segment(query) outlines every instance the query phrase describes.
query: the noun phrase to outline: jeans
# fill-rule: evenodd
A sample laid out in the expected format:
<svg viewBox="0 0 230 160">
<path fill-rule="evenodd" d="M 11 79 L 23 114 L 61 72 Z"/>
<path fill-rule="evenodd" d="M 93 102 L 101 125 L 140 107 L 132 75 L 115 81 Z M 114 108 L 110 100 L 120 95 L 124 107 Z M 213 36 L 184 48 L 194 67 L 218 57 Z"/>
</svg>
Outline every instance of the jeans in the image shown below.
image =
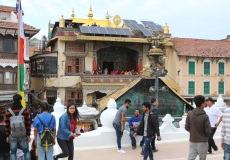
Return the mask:
<svg viewBox="0 0 230 160">
<path fill-rule="evenodd" d="M 9 157 L 9 152 L 7 153 L 0 154 L 0 160 L 9 160 L 10 156 Z"/>
<path fill-rule="evenodd" d="M 198 154 L 200 158 L 198 159 L 202 160 L 206 160 L 207 153 L 208 149 L 208 142 L 204 142 L 196 143 L 190 142 L 189 151 L 189 153 L 188 160 L 195 160 Z"/>
<path fill-rule="evenodd" d="M 116 132 L 117 140 L 118 149 L 121 149 L 121 139 L 123 135 L 123 132 L 121 130 L 121 124 L 113 123 L 113 127 L 114 127 Z"/>
<path fill-rule="evenodd" d="M 130 130 L 130 131 L 131 145 L 135 147 L 136 147 L 136 140 L 134 136 L 133 138 L 133 134 L 136 132 L 134 130 Z"/>
<path fill-rule="evenodd" d="M 151 138 L 144 136 L 144 143 L 143 147 L 144 155 L 144 160 L 148 160 L 147 159 L 149 156 L 150 160 L 154 160 L 153 155 L 152 146 L 151 148 L 152 136 Z"/>
<path fill-rule="evenodd" d="M 155 143 L 156 135 L 154 134 L 155 135 L 151 138 L 153 138 L 151 143 L 152 149 L 152 150 L 156 150 Z"/>
<path fill-rule="evenodd" d="M 73 160 L 74 154 L 74 148 L 73 139 L 67 140 L 62 140 L 58 138 L 57 137 L 57 141 L 59 145 L 62 150 L 63 153 L 56 155 L 56 158 L 63 158 L 68 157 L 68 160 Z M 49 160 L 48 157 L 47 159 Z"/>
<path fill-rule="evenodd" d="M 212 153 L 212 148 L 216 151 L 217 149 L 218 151 L 218 149 L 213 138 L 213 137 L 215 133 L 217 128 L 216 127 L 212 127 L 211 129 L 211 133 L 208 140 L 208 145 L 209 143 L 208 148 L 208 152 Z"/>
<path fill-rule="evenodd" d="M 52 160 L 53 158 L 53 146 L 48 147 L 48 149 L 47 153 L 45 147 L 41 146 L 40 140 L 40 136 L 38 134 L 37 136 L 37 140 L 36 145 L 37 143 L 36 147 L 37 145 L 38 155 L 38 160 L 43 160 L 47 159 L 48 160 Z"/>
<path fill-rule="evenodd" d="M 229 160 L 230 158 L 230 145 L 229 145 L 225 143 L 224 144 L 224 160 Z"/>
<path fill-rule="evenodd" d="M 30 160 L 31 159 L 29 149 L 29 145 L 27 136 L 16 138 L 15 138 L 10 135 L 9 137 L 10 151 L 10 160 L 16 160 L 16 155 L 18 147 L 19 148 L 23 151 L 24 155 L 24 159 L 26 160 Z"/>
</svg>

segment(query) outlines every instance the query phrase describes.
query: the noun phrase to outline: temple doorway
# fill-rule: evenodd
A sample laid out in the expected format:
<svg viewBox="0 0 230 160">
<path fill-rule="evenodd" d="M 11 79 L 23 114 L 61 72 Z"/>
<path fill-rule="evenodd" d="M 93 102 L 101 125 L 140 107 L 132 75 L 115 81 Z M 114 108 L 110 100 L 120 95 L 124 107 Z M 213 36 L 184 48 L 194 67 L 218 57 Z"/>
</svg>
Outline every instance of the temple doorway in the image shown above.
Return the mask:
<svg viewBox="0 0 230 160">
<path fill-rule="evenodd" d="M 126 48 L 128 47 L 118 46 L 110 46 L 112 47 L 104 48 L 103 48 L 97 51 L 97 65 L 103 72 L 106 67 L 108 70 L 109 75 L 112 71 L 118 70 L 122 72 L 123 71 L 133 71 L 131 70 L 137 71 L 138 67 L 138 52 L 132 49 Z"/>
<path fill-rule="evenodd" d="M 103 69 L 102 67 L 103 71 L 107 68 L 108 69 L 108 73 L 112 72 L 114 69 L 114 62 L 103 62 Z"/>
</svg>

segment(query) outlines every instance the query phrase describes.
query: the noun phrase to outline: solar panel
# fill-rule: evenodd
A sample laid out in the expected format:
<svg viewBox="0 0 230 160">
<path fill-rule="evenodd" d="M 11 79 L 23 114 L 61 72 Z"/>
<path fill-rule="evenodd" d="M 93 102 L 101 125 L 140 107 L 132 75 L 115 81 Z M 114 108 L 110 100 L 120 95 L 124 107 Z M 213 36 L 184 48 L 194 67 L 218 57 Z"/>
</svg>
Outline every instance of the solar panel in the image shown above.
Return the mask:
<svg viewBox="0 0 230 160">
<path fill-rule="evenodd" d="M 123 28 L 123 30 L 125 34 L 125 35 L 129 35 L 130 36 L 135 35 L 130 31 L 131 30 L 127 28 Z"/>
<path fill-rule="evenodd" d="M 155 25 L 156 24 L 152 25 L 147 26 L 152 30 L 158 30 L 157 26 Z"/>
<path fill-rule="evenodd" d="M 163 30 L 163 27 L 161 25 L 157 24 L 156 25 L 157 30 Z"/>
<path fill-rule="evenodd" d="M 147 29 L 141 24 L 137 24 L 137 25 L 141 31 L 142 28 L 143 29 Z"/>
<path fill-rule="evenodd" d="M 151 30 L 143 29 L 141 30 L 143 34 L 147 37 L 147 36 L 151 36 L 152 35 L 152 31 Z"/>
<path fill-rule="evenodd" d="M 100 34 L 109 34 L 105 27 L 98 27 L 98 30 Z"/>
<path fill-rule="evenodd" d="M 115 28 L 106 28 L 106 29 L 108 32 L 108 34 L 115 35 L 117 34 L 114 29 Z"/>
<path fill-rule="evenodd" d="M 134 30 L 140 30 L 140 28 L 135 24 L 128 24 L 128 26 Z"/>
<path fill-rule="evenodd" d="M 125 35 L 124 31 L 120 28 L 115 28 L 115 33 L 116 31 L 117 35 Z"/>
<path fill-rule="evenodd" d="M 126 24 L 138 24 L 136 20 L 131 20 L 123 19 L 123 22 Z"/>
<path fill-rule="evenodd" d="M 149 25 L 155 25 L 155 23 L 150 21 L 140 21 L 147 27 L 149 27 Z"/>
<path fill-rule="evenodd" d="M 99 32 L 97 28 L 99 27 L 94 26 L 90 26 L 89 29 L 91 32 L 91 33 L 95 34 L 99 34 Z"/>
<path fill-rule="evenodd" d="M 91 33 L 88 26 L 80 26 L 80 29 L 81 33 Z"/>
<path fill-rule="evenodd" d="M 123 22 L 126 24 L 130 24 L 131 23 L 130 20 L 123 19 Z"/>
</svg>

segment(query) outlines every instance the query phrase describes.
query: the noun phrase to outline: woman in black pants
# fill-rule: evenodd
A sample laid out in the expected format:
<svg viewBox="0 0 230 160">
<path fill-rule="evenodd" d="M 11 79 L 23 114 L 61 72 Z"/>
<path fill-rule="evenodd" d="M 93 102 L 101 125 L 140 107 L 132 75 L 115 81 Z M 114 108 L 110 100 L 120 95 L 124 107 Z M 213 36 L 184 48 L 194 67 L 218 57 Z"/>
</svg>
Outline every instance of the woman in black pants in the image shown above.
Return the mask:
<svg viewBox="0 0 230 160">
<path fill-rule="evenodd" d="M 74 147 L 73 140 L 76 136 L 77 138 L 77 133 L 75 133 L 77 122 L 78 119 L 79 121 L 79 113 L 74 103 L 70 103 L 67 107 L 67 112 L 62 115 L 59 120 L 59 126 L 57 134 L 57 141 L 63 153 L 56 155 L 52 158 L 55 160 L 58 160 L 58 158 L 63 158 L 68 157 L 68 160 L 73 160 L 74 154 Z"/>
</svg>

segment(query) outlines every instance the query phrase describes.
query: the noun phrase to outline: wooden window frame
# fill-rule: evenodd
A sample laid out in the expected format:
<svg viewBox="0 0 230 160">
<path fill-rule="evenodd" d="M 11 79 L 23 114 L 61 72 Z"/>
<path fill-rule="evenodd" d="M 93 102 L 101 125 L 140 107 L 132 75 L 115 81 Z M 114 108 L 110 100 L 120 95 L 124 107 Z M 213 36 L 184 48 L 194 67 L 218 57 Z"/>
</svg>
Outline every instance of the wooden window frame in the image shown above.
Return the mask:
<svg viewBox="0 0 230 160">
<path fill-rule="evenodd" d="M 196 73 L 196 62 L 194 61 L 188 61 L 188 74 L 191 75 L 195 75 Z M 190 67 L 190 63 L 194 63 L 194 73 L 189 72 L 191 71 Z"/>
<path fill-rule="evenodd" d="M 83 57 L 66 57 L 66 65 L 65 74 L 79 74 L 83 73 L 85 69 L 85 65 L 84 64 L 85 58 Z"/>
<path fill-rule="evenodd" d="M 223 81 L 219 81 L 218 84 L 218 94 L 223 94 L 221 95 L 225 94 L 225 82 Z M 224 84 L 223 85 L 221 89 L 220 87 L 220 83 Z M 222 92 L 221 90 L 222 89 Z"/>
<path fill-rule="evenodd" d="M 191 95 L 195 95 L 195 81 L 188 81 L 188 94 Z M 194 84 L 193 88 L 193 92 L 190 91 L 190 83 L 193 83 Z"/>
<path fill-rule="evenodd" d="M 221 75 L 225 75 L 225 62 L 218 62 L 218 74 Z M 220 64 L 223 64 L 223 69 L 220 68 Z M 222 70 L 222 71 L 221 72 L 221 70 Z M 222 72 L 224 73 L 221 73 Z"/>
<path fill-rule="evenodd" d="M 210 75 L 211 71 L 211 63 L 209 61 L 205 61 L 203 64 L 204 71 L 204 75 Z M 209 66 L 208 67 L 204 64 L 208 64 Z"/>
<path fill-rule="evenodd" d="M 204 95 L 210 95 L 210 91 L 211 93 L 210 89 L 210 81 L 204 81 L 203 83 L 203 87 Z M 208 87 L 208 92 L 206 91 L 207 89 L 204 87 L 206 87 L 206 83 L 208 83 L 209 84 Z"/>
</svg>

